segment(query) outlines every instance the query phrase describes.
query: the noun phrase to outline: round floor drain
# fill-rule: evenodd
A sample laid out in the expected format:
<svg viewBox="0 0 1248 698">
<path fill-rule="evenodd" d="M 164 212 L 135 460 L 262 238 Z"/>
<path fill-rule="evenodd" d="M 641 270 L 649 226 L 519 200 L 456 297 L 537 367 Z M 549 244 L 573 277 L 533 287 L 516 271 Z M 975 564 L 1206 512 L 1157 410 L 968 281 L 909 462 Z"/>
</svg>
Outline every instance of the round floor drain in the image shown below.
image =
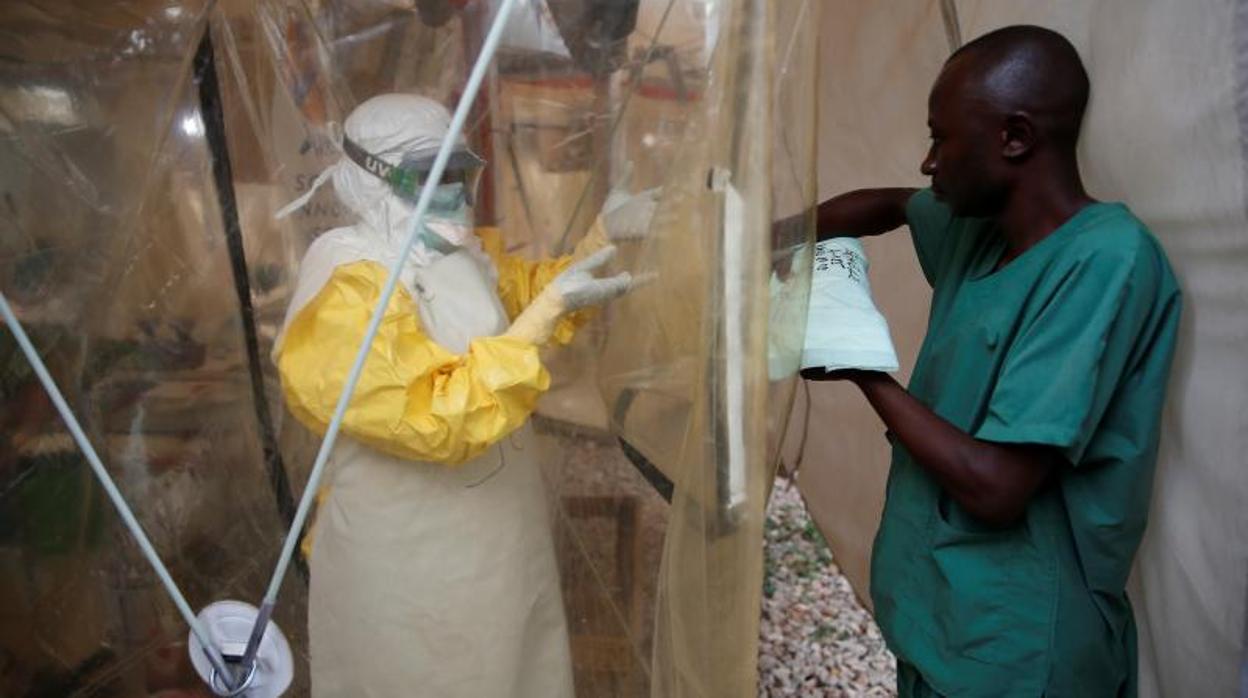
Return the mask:
<svg viewBox="0 0 1248 698">
<path fill-rule="evenodd" d="M 215 670 L 194 633 L 190 633 L 188 647 L 191 662 L 199 676 L 220 696 L 237 696 L 249 698 L 277 698 L 289 687 L 293 679 L 293 660 L 289 643 L 278 626 L 271 619 L 261 640 L 254 665 L 241 686 L 232 692 Z M 244 602 L 227 600 L 213 603 L 203 609 L 198 615 L 199 621 L 228 662 L 242 657 L 258 614 L 257 608 Z"/>
</svg>

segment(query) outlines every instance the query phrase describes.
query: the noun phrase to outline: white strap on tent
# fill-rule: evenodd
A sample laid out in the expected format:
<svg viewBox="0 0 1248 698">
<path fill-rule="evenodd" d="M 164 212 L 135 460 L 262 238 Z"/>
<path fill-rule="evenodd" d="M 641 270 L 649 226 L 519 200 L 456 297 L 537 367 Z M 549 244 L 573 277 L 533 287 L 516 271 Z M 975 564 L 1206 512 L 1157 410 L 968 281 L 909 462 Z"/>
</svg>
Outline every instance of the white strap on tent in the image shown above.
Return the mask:
<svg viewBox="0 0 1248 698">
<path fill-rule="evenodd" d="M 234 675 L 228 668 L 220 652 L 202 626 L 129 507 L 90 442 L 2 292 L 0 292 L 0 312 L 21 349 L 97 478 L 144 555 L 156 573 L 169 596 L 202 645 L 215 670 L 223 677 L 231 680 Z"/>
<path fill-rule="evenodd" d="M 321 171 L 306 192 L 284 206 L 274 214 L 274 217 L 279 220 L 304 207 L 312 198 L 320 188 L 334 173 L 341 161 L 337 161 Z"/>
<path fill-rule="evenodd" d="M 336 442 L 344 416 L 389 301 L 396 288 L 403 263 L 411 253 L 422 228 L 421 224 L 462 130 L 515 4 L 517 0 L 502 0 L 477 58 L 414 211 L 405 243 L 388 270 L 388 279 L 372 315 L 369 327 L 360 346 L 313 466 L 264 598 L 241 665 L 245 669 L 253 661 L 283 580 L 294 553 L 329 457 Z"/>
<path fill-rule="evenodd" d="M 281 220 L 307 205 L 316 193 L 343 163 L 341 156 L 340 158 L 323 169 L 304 193 L 281 208 L 274 215 L 275 219 Z M 326 124 L 330 139 L 336 148 L 341 151 L 344 135 L 341 126 L 336 122 L 331 121 Z"/>
</svg>

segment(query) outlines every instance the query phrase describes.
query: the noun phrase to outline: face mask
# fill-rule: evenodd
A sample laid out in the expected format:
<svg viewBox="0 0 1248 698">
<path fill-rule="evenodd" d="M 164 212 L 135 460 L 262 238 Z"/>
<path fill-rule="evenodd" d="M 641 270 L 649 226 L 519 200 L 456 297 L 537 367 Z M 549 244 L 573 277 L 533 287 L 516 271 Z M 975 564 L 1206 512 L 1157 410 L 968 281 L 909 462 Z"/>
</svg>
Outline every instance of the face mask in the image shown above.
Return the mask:
<svg viewBox="0 0 1248 698">
<path fill-rule="evenodd" d="M 424 219 L 421 225 L 420 239 L 427 248 L 443 254 L 448 254 L 463 246 L 466 238 L 472 234 L 471 213 L 463 183 L 440 185 L 435 191 Z"/>
<path fill-rule="evenodd" d="M 435 191 L 428 207 L 428 213 L 440 216 L 445 213 L 453 216 L 467 209 L 468 203 L 466 190 L 463 183 L 441 184 Z"/>
</svg>

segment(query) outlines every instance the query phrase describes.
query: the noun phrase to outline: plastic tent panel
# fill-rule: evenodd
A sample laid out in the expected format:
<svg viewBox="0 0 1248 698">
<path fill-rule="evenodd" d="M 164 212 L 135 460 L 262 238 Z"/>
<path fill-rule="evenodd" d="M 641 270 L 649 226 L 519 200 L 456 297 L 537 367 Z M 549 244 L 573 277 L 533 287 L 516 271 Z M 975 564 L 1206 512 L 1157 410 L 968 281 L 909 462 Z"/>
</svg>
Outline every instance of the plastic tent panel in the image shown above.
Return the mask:
<svg viewBox="0 0 1248 698">
<path fill-rule="evenodd" d="M 533 421 L 539 437 L 578 695 L 722 695 L 753 692 L 763 503 L 794 383 L 796 356 L 771 348 L 804 306 L 807 277 L 789 262 L 812 235 L 808 219 L 772 240 L 771 216 L 809 211 L 813 198 L 813 3 L 642 1 L 634 18 L 601 4 L 587 15 L 555 0 L 506 43 L 477 106 L 468 137 L 493 162 L 476 216 L 505 230 L 510 251 L 537 257 L 566 251 L 585 231 L 609 186 L 664 188 L 652 238 L 621 256 L 620 267 L 661 273 L 654 284 L 587 327 L 578 343 L 547 358 L 557 382 Z M 221 598 L 258 600 L 318 441 L 285 413 L 270 353 L 303 251 L 318 233 L 349 221 L 327 188 L 293 220 L 278 223 L 271 215 L 336 157 L 334 128 L 356 103 L 383 91 L 418 91 L 453 105 L 493 9 L 489 2 L 420 2 L 415 9 L 364 1 L 349 3 L 223 2 L 207 6 L 136 2 L 89 10 L 71 3 L 6 7 L 0 21 L 14 60 L 0 72 L 0 139 L 6 200 L 0 281 L 178 581 L 196 608 Z M 103 690 L 131 696 L 198 688 L 185 656 L 185 628 L 123 533 L 12 345 L 5 343 L 0 549 L 9 603 L 0 618 L 4 692 Z M 653 382 L 618 379 L 636 312 L 690 288 L 707 301 L 699 322 L 672 327 L 678 352 L 645 369 L 678 376 L 682 419 L 644 456 Z M 306 579 L 292 571 L 274 616 L 296 648 L 295 696 L 307 694 Z M 638 470 L 638 462 L 654 463 L 677 483 L 670 506 Z M 610 416 L 620 385 L 639 396 L 622 421 Z M 777 125 L 770 116 L 777 105 L 800 117 Z M 539 34 L 554 25 L 567 49 Z M 712 148 L 696 124 L 723 135 Z M 674 265 L 685 244 L 699 253 Z M 691 544 L 708 554 L 683 556 Z"/>
</svg>

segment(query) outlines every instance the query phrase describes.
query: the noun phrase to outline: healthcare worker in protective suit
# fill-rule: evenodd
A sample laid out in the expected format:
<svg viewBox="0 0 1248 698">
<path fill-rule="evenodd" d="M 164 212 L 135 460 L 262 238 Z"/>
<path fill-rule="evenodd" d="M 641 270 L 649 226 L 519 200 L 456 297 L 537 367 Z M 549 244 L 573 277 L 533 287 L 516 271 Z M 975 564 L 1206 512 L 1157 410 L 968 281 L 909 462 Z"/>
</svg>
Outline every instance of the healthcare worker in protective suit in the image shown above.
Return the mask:
<svg viewBox="0 0 1248 698">
<path fill-rule="evenodd" d="M 538 352 L 545 344 L 569 342 L 585 310 L 625 293 L 634 282 L 627 273 L 605 278 L 594 276 L 614 252 L 609 240 L 642 235 L 654 208 L 653 193 L 613 197 L 591 231 L 570 257 L 534 262 L 505 254 L 499 230 L 472 226 L 474 178 L 484 163 L 460 144 L 451 159 L 372 347 L 327 471 L 327 487 L 312 531 L 309 623 L 313 696 L 443 696 L 555 698 L 572 695 L 570 652 L 546 502 L 528 418 L 551 381 Z M 288 409 L 307 427 L 324 434 L 392 262 L 408 232 L 416 199 L 451 119 L 443 105 L 418 95 L 388 94 L 361 103 L 344 123 L 343 158 L 322 175 L 360 222 L 326 232 L 308 248 L 275 353 Z"/>
</svg>

